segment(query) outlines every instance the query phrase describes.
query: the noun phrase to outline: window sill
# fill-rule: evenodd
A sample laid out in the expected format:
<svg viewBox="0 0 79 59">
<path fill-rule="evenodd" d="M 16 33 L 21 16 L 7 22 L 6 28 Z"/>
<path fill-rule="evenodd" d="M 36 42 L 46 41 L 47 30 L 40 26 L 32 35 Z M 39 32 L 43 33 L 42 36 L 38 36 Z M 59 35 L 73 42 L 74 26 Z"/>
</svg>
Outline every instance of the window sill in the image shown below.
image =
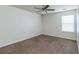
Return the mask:
<svg viewBox="0 0 79 59">
<path fill-rule="evenodd" d="M 62 31 L 64 33 L 74 33 L 74 32 Z"/>
</svg>

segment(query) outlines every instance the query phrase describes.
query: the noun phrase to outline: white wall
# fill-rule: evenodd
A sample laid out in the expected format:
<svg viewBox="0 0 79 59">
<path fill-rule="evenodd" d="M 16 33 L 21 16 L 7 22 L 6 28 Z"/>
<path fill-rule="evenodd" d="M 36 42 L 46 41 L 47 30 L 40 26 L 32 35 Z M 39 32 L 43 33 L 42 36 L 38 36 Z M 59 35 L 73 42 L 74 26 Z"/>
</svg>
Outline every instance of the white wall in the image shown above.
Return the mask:
<svg viewBox="0 0 79 59">
<path fill-rule="evenodd" d="M 45 16 L 41 17 L 43 18 L 43 34 L 54 36 L 59 37 L 71 39 L 75 40 L 74 33 L 64 32 L 60 31 L 62 30 L 62 22 L 61 24 L 62 20 L 62 16 L 67 15 L 75 15 L 75 10 L 70 10 L 72 11 L 58 12 L 60 13 L 49 14 Z"/>
<path fill-rule="evenodd" d="M 78 50 L 79 52 L 79 7 L 78 5 L 77 17 L 77 38 Z"/>
<path fill-rule="evenodd" d="M 25 39 L 31 38 L 31 37 L 39 35 L 42 33 L 42 21 L 40 20 L 42 20 L 40 15 L 33 13 L 23 10 L 13 7 L 9 6 L 0 6 L 0 47 L 8 45 L 16 42 L 21 41 Z"/>
<path fill-rule="evenodd" d="M 75 11 L 60 12 L 60 13 L 49 14 L 46 16 L 42 16 L 42 19 L 40 15 L 33 13 L 20 9 L 14 7 L 8 6 L 0 6 L 0 47 L 6 46 L 7 45 L 12 44 L 16 42 L 24 40 L 38 35 L 43 34 L 41 33 L 48 35 L 60 37 L 64 38 L 73 39 L 74 39 L 74 33 L 70 33 L 62 32 L 61 29 L 61 16 L 64 15 L 75 14 Z M 42 30 L 43 28 L 43 32 Z"/>
</svg>

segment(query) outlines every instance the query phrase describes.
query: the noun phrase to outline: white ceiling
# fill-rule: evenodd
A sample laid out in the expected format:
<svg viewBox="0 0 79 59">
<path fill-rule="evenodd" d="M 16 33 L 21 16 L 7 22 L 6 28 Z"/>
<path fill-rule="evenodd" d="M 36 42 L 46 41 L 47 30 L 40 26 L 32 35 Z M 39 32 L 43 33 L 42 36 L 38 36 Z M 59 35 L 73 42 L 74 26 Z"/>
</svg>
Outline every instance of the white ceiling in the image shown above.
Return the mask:
<svg viewBox="0 0 79 59">
<path fill-rule="evenodd" d="M 75 9 L 77 8 L 77 5 L 49 5 L 51 6 L 47 9 L 55 9 L 55 11 L 48 11 L 48 13 L 53 13 L 65 11 Z M 35 12 L 40 10 L 36 9 L 35 8 L 35 7 L 42 8 L 42 5 L 13 5 L 11 6 L 15 7 L 26 10 L 32 12 L 37 13 L 41 13 L 41 12 Z M 41 14 L 45 14 L 45 12 L 42 12 L 43 13 Z"/>
</svg>

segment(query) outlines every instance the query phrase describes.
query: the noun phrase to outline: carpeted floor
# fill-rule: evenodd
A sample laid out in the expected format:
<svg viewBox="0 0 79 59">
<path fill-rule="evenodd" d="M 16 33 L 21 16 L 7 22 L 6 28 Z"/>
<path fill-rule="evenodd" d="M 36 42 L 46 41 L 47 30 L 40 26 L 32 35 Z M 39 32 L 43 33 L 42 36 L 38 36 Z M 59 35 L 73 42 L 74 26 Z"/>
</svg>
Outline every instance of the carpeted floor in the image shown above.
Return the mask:
<svg viewBox="0 0 79 59">
<path fill-rule="evenodd" d="M 55 37 L 44 35 L 39 35 L 41 36 L 34 37 L 30 39 L 19 42 L 5 47 L 1 48 L 0 49 L 0 53 L 5 54 L 77 54 L 78 53 L 76 41 L 72 40 L 65 39 L 61 38 Z"/>
</svg>

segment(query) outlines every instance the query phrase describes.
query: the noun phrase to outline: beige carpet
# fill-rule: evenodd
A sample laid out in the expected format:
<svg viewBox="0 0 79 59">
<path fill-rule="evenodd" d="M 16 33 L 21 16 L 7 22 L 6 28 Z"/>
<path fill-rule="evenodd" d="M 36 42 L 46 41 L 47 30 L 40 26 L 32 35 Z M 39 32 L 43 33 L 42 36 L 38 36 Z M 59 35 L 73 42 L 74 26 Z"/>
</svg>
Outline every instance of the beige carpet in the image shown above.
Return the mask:
<svg viewBox="0 0 79 59">
<path fill-rule="evenodd" d="M 30 38 L 32 39 L 25 40 L 21 42 L 16 43 L 2 48 L 0 48 L 0 53 L 6 54 L 10 53 L 8 54 L 77 54 L 78 52 L 77 45 L 76 41 L 72 40 L 66 39 L 55 37 L 45 35 L 41 35 L 36 37 Z"/>
</svg>

